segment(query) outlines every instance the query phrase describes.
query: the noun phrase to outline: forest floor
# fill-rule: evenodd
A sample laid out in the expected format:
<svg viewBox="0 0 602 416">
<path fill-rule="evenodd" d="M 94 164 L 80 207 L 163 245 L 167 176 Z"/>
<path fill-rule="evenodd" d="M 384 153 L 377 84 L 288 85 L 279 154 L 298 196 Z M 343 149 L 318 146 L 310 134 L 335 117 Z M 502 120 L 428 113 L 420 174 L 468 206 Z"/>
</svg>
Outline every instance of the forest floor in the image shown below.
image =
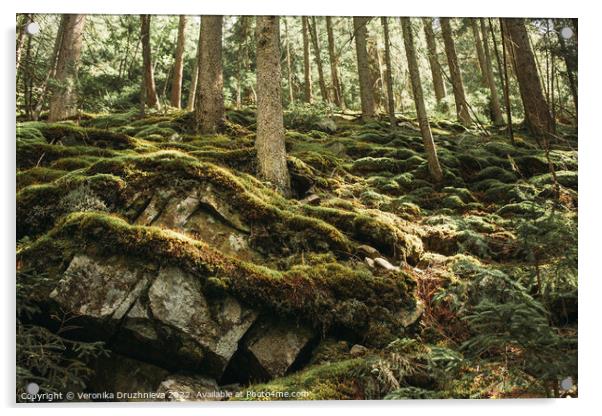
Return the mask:
<svg viewBox="0 0 602 416">
<path fill-rule="evenodd" d="M 25 328 L 42 327 L 67 339 L 89 342 L 102 341 L 114 364 L 112 368 L 103 357 L 81 358 L 90 370 L 82 380 L 82 391 L 116 390 L 127 384 L 123 379 L 137 377 L 133 385 L 153 391 L 175 386 L 186 391 L 221 387 L 245 399 L 290 398 L 298 391 L 301 399 L 545 397 L 554 394 L 576 394 L 576 387 L 558 382 L 570 376 L 576 382 L 577 282 L 577 131 L 561 126 L 548 156 L 524 131 L 518 131 L 514 146 L 500 130 L 489 136 L 442 119 L 431 124 L 445 178 L 441 185 L 431 182 L 418 126 L 404 119 L 394 131 L 384 122 L 361 123 L 348 113 L 326 117 L 286 114 L 286 144 L 295 198 L 285 199 L 255 177 L 254 111 L 230 111 L 223 135 L 199 137 L 190 130 L 191 114 L 180 112 L 139 117 L 134 113 L 82 116 L 79 120 L 64 123 L 28 122 L 17 124 L 17 259 L 24 292 L 18 300 L 32 307 L 19 317 Z M 42 371 L 18 355 L 18 364 L 35 374 Z M 22 349 L 31 349 L 31 341 L 23 341 Z"/>
</svg>

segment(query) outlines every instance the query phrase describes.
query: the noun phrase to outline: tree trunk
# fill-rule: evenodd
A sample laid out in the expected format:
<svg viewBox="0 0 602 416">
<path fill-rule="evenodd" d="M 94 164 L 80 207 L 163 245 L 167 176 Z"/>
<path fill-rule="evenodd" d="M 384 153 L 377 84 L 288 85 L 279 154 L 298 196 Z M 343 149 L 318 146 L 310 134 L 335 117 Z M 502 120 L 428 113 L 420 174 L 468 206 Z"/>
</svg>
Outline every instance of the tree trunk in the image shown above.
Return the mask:
<svg viewBox="0 0 602 416">
<path fill-rule="evenodd" d="M 16 52 L 16 70 L 18 71 L 20 65 L 20 61 L 23 48 L 25 41 L 25 27 L 28 22 L 28 15 L 23 13 L 21 20 L 18 24 L 17 29 Z"/>
<path fill-rule="evenodd" d="M 535 60 L 530 45 L 523 19 L 516 18 L 503 18 L 504 28 L 512 44 L 512 48 L 516 67 L 516 74 L 518 81 L 525 112 L 525 121 L 527 126 L 533 135 L 537 138 L 543 138 L 547 140 L 548 134 L 553 133 L 554 129 L 553 121 L 551 117 L 548 105 L 543 94 L 540 80 L 538 74 Z"/>
<path fill-rule="evenodd" d="M 333 33 L 332 19 L 330 16 L 326 16 L 326 21 L 328 44 L 328 48 L 330 64 L 332 82 L 333 88 L 333 95 L 334 103 L 340 108 L 344 108 L 344 103 L 342 91 L 341 82 L 339 78 L 338 63 L 338 58 L 336 54 L 335 48 L 334 31 Z"/>
<path fill-rule="evenodd" d="M 428 165 L 430 174 L 436 182 L 440 182 L 443 178 L 443 173 L 438 158 L 425 107 L 418 63 L 414 43 L 411 22 L 409 18 L 400 18 L 403 34 L 405 48 L 415 105 L 420 129 L 427 157 Z"/>
<path fill-rule="evenodd" d="M 309 51 L 308 17 L 303 16 L 302 19 L 302 33 L 303 39 L 304 61 L 304 101 L 307 103 L 313 103 L 312 88 L 312 82 Z"/>
<path fill-rule="evenodd" d="M 381 17 L 382 24 L 384 33 L 385 52 L 385 63 L 386 67 L 385 72 L 386 83 L 387 99 L 387 106 L 389 118 L 390 123 L 392 128 L 395 128 L 397 124 L 395 113 L 395 106 L 393 90 L 392 67 L 390 49 L 390 45 L 388 21 L 388 17 Z"/>
<path fill-rule="evenodd" d="M 201 133 L 206 134 L 213 134 L 217 132 L 222 125 L 224 120 L 223 72 L 222 67 L 222 36 L 223 16 L 210 15 L 206 15 L 201 17 L 201 56 L 199 70 L 199 80 L 198 103 L 195 114 L 198 128 Z"/>
<path fill-rule="evenodd" d="M 171 105 L 177 108 L 181 108 L 181 93 L 182 87 L 183 65 L 183 58 L 185 42 L 185 31 L 187 20 L 186 15 L 180 15 L 179 20 L 177 42 L 174 67 L 171 94 Z"/>
<path fill-rule="evenodd" d="M 502 19 L 499 19 L 502 45 L 503 61 L 503 85 L 507 119 L 508 135 L 513 145 L 515 142 L 514 137 L 512 115 L 511 107 L 510 103 L 509 82 L 507 59 L 508 55 L 506 48 L 506 43 Z M 489 18 L 489 23 L 496 53 L 497 61 L 499 66 L 500 64 L 500 60 L 497 51 L 496 38 L 491 18 Z M 500 72 L 502 70 L 500 66 Z"/>
<path fill-rule="evenodd" d="M 158 99 L 154 78 L 151 47 L 150 36 L 150 29 L 151 15 L 140 15 L 141 23 L 141 38 L 143 57 L 143 67 L 145 91 L 146 102 L 147 106 L 160 109 L 160 103 Z"/>
<path fill-rule="evenodd" d="M 282 193 L 286 196 L 291 195 L 290 180 L 287 165 L 285 144 L 281 90 L 281 79 L 279 37 L 279 16 L 257 16 L 256 26 L 257 92 L 257 133 L 255 146 L 257 150 L 259 177 L 271 183 Z"/>
<path fill-rule="evenodd" d="M 58 30 L 56 36 L 50 61 L 48 73 L 41 87 L 41 92 L 34 111 L 33 110 L 32 118 L 35 122 L 38 120 L 43 108 L 48 90 L 50 80 L 55 77 L 58 55 L 62 44 L 66 19 L 66 15 L 62 15 Z"/>
<path fill-rule="evenodd" d="M 445 85 L 441 71 L 441 67 L 439 62 L 435 35 L 433 30 L 431 18 L 426 17 L 421 20 L 423 20 L 423 24 L 427 46 L 429 63 L 431 71 L 434 90 L 437 103 L 439 103 L 445 99 L 446 95 L 446 90 Z"/>
<path fill-rule="evenodd" d="M 441 25 L 450 74 L 456 107 L 456 111 L 458 119 L 464 126 L 471 126 L 471 119 L 468 108 L 460 68 L 458 62 L 451 26 L 449 18 L 440 18 Z"/>
<path fill-rule="evenodd" d="M 323 71 L 323 68 L 321 56 L 321 50 L 318 37 L 317 25 L 315 16 L 311 16 L 311 24 L 309 25 L 310 33 L 310 37 L 312 44 L 314 53 L 314 57 L 317 65 L 318 73 L 318 77 L 321 96 L 324 102 L 330 102 L 329 98 Z"/>
<path fill-rule="evenodd" d="M 373 91 L 373 83 L 371 78 L 367 47 L 367 28 L 366 26 L 370 19 L 367 17 L 353 17 L 355 40 L 359 80 L 362 115 L 363 120 L 366 121 L 373 119 L 375 115 L 375 107 Z"/>
<path fill-rule="evenodd" d="M 289 104 L 294 106 L 293 78 L 292 69 L 292 63 L 290 43 L 290 39 L 288 33 L 288 29 L 287 18 L 283 17 L 285 32 L 286 57 L 287 67 L 288 88 L 289 96 Z"/>
<path fill-rule="evenodd" d="M 193 111 L 195 107 L 196 95 L 198 83 L 199 71 L 200 56 L 201 46 L 200 44 L 201 40 L 201 29 L 199 29 L 199 35 L 197 43 L 197 51 L 192 72 L 192 76 L 189 93 L 187 104 L 187 111 Z"/>
<path fill-rule="evenodd" d="M 55 87 L 52 88 L 52 95 L 50 103 L 49 121 L 63 120 L 75 114 L 77 110 L 77 93 L 76 89 L 78 65 L 82 46 L 82 36 L 86 15 L 68 14 L 63 16 L 65 20 L 63 28 L 62 40 L 57 59 L 57 65 L 54 80 Z"/>
<path fill-rule="evenodd" d="M 239 28 L 238 37 L 237 75 L 236 94 L 236 108 L 238 109 L 242 108 L 244 95 L 243 83 L 244 71 L 247 70 L 249 62 L 247 41 L 249 24 L 251 17 L 249 16 L 241 16 L 238 27 Z"/>
<path fill-rule="evenodd" d="M 578 113 L 578 95 L 577 82 L 575 78 L 575 74 L 577 73 L 577 58 L 576 54 L 573 56 L 570 54 L 565 41 L 559 30 L 556 30 L 557 35 L 560 47 L 560 51 L 565 63 L 567 71 L 567 76 L 575 108 L 575 112 Z M 575 30 L 575 37 L 576 35 L 576 28 Z"/>
<path fill-rule="evenodd" d="M 504 124 L 504 121 L 496 88 L 492 65 L 491 56 L 485 24 L 482 18 L 480 20 L 482 35 L 482 42 L 476 18 L 474 19 L 470 19 L 475 40 L 477 47 L 477 51 L 480 58 L 483 80 L 490 91 L 491 108 L 494 124 L 500 126 Z"/>
</svg>

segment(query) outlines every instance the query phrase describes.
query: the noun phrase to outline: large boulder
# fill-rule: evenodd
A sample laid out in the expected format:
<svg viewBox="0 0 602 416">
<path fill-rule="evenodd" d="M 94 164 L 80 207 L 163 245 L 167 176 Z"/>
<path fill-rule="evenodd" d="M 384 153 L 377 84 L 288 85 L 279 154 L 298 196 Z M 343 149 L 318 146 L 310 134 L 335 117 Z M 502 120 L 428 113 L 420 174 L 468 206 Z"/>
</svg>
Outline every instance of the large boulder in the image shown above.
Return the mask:
<svg viewBox="0 0 602 416">
<path fill-rule="evenodd" d="M 197 367 L 213 377 L 219 378 L 232 356 L 237 350 L 239 341 L 256 319 L 256 312 L 244 307 L 233 297 L 227 296 L 208 300 L 203 293 L 201 285 L 198 279 L 176 267 L 165 267 L 160 270 L 145 296 L 141 297 L 126 317 L 123 331 L 130 332 L 140 343 L 149 345 L 155 359 L 162 361 L 171 368 L 181 367 L 178 363 L 186 363 L 187 367 Z M 172 356 L 163 356 L 161 350 L 174 352 Z"/>
<path fill-rule="evenodd" d="M 308 328 L 270 320 L 266 320 L 254 326 L 244 338 L 240 349 L 227 371 L 226 381 L 260 381 L 272 379 L 283 375 L 294 368 L 306 358 L 308 359 L 312 343 L 315 338 L 315 333 Z"/>
</svg>

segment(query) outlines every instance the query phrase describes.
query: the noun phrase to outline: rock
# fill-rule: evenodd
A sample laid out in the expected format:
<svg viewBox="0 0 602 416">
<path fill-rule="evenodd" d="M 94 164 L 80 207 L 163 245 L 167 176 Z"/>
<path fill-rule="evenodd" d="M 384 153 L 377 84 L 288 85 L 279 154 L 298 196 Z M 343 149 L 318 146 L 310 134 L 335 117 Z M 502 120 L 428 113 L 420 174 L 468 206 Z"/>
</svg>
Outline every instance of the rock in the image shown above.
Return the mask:
<svg viewBox="0 0 602 416">
<path fill-rule="evenodd" d="M 170 336 L 179 338 L 179 349 L 174 352 L 184 355 L 183 359 L 189 358 L 192 362 L 196 362 L 212 376 L 219 378 L 238 346 L 238 342 L 256 319 L 256 313 L 240 305 L 237 300 L 229 296 L 219 299 L 208 301 L 203 294 L 200 282 L 192 276 L 175 267 L 163 267 L 148 291 L 148 310 L 134 306 L 127 317 L 133 319 L 133 325 L 125 324 L 128 329 L 136 331 L 139 336 L 150 341 L 156 340 L 154 320 L 175 332 Z M 143 322 L 139 322 L 141 313 Z"/>
<path fill-rule="evenodd" d="M 368 257 L 365 257 L 364 260 L 368 267 L 373 268 L 375 267 L 375 263 L 374 260 Z"/>
<path fill-rule="evenodd" d="M 323 131 L 330 133 L 332 133 L 336 132 L 337 128 L 336 122 L 331 118 L 323 118 L 315 124 L 318 130 Z"/>
<path fill-rule="evenodd" d="M 378 258 L 374 258 L 375 265 L 380 268 L 387 270 L 394 271 L 398 271 L 401 269 L 397 266 L 394 266 L 387 260 L 381 257 L 376 257 Z"/>
<path fill-rule="evenodd" d="M 303 204 L 312 205 L 319 205 L 321 198 L 319 195 L 315 194 L 311 194 L 306 197 L 300 200 L 299 202 Z"/>
<path fill-rule="evenodd" d="M 198 376 L 193 377 L 175 374 L 170 376 L 160 383 L 156 393 L 162 393 L 166 395 L 166 401 L 184 402 L 191 401 L 220 401 L 227 397 L 228 393 L 220 389 L 216 381 L 210 378 Z"/>
<path fill-rule="evenodd" d="M 143 269 L 127 263 L 124 259 L 114 257 L 107 260 L 98 261 L 85 255 L 75 255 L 58 284 L 50 294 L 50 298 L 57 302 L 61 308 L 76 315 L 90 318 L 120 320 L 127 312 L 134 303 L 140 294 L 147 286 L 152 276 Z"/>
<path fill-rule="evenodd" d="M 152 224 L 155 225 L 180 231 L 183 229 L 185 223 L 197 208 L 200 202 L 198 193 L 194 191 L 182 199 L 176 198 L 172 198 L 163 209 L 161 213 Z"/>
<path fill-rule="evenodd" d="M 366 354 L 369 350 L 365 346 L 358 344 L 354 344 L 351 348 L 349 352 L 351 356 L 356 357 L 362 356 Z"/>
<path fill-rule="evenodd" d="M 266 380 L 284 375 L 299 359 L 310 345 L 310 341 L 314 338 L 314 334 L 309 328 L 299 327 L 282 322 L 276 322 L 269 320 L 256 325 L 243 340 L 243 345 L 231 367 L 229 377 L 233 380 Z"/>
<path fill-rule="evenodd" d="M 358 246 L 356 250 L 359 255 L 372 259 L 376 257 L 379 257 L 380 255 L 379 251 L 375 248 L 371 246 L 365 244 L 363 245 Z"/>
<path fill-rule="evenodd" d="M 113 353 L 109 357 L 103 356 L 95 360 L 92 365 L 93 373 L 87 384 L 87 391 L 94 393 L 113 393 L 116 397 L 117 393 L 128 393 L 123 399 L 116 398 L 117 401 L 148 401 L 153 399 L 136 396 L 136 393 L 151 393 L 156 391 L 161 382 L 169 374 L 168 371 L 162 368 L 148 363 L 136 360 Z"/>
<path fill-rule="evenodd" d="M 407 328 L 408 327 L 416 323 L 420 318 L 424 312 L 425 308 L 423 303 L 421 301 L 417 301 L 414 309 L 410 311 L 402 311 L 402 316 L 400 320 L 403 327 Z"/>
</svg>

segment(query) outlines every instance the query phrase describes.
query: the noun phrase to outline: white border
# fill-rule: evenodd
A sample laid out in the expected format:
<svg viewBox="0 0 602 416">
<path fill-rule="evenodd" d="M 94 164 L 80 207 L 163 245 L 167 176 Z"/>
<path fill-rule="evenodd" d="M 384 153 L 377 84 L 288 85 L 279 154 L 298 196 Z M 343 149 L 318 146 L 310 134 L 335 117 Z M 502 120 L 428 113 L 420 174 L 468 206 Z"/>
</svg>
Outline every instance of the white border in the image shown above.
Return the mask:
<svg viewBox="0 0 602 416">
<path fill-rule="evenodd" d="M 563 400 L 447 401 L 368 402 L 240 403 L 174 406 L 134 404 L 96 405 L 90 409 L 83 405 L 45 405 L 37 408 L 49 415 L 77 414 L 108 415 L 108 406 L 119 407 L 118 414 L 141 411 L 148 415 L 183 414 L 256 414 L 267 415 L 322 413 L 364 414 L 374 409 L 380 414 L 403 414 L 432 413 L 463 416 L 473 414 L 503 415 L 533 412 L 549 415 L 575 413 L 589 413 L 596 408 L 602 374 L 600 363 L 600 298 L 602 294 L 600 266 L 599 261 L 602 239 L 598 212 L 602 204 L 599 167 L 602 156 L 601 135 L 602 92 L 600 88 L 600 14 L 593 2 L 557 1 L 502 0 L 497 2 L 455 0 L 408 1 L 380 0 L 304 0 L 296 3 L 283 0 L 216 0 L 144 1 L 104 0 L 96 2 L 65 0 L 4 0 L 2 4 L 2 73 L 3 97 L 1 101 L 3 134 L 0 138 L 2 163 L 2 201 L 0 205 L 2 224 L 2 294 L 4 298 L 2 320 L 2 347 L 0 402 L 9 408 L 7 414 L 31 414 L 36 408 L 13 406 L 14 396 L 14 267 L 15 224 L 14 93 L 15 73 L 13 64 L 15 12 L 55 13 L 68 12 L 102 13 L 203 14 L 248 14 L 313 15 L 472 16 L 579 17 L 579 57 L 580 105 L 579 124 L 581 131 L 579 158 L 580 174 L 580 247 L 579 268 L 580 274 L 579 399 Z"/>
</svg>

